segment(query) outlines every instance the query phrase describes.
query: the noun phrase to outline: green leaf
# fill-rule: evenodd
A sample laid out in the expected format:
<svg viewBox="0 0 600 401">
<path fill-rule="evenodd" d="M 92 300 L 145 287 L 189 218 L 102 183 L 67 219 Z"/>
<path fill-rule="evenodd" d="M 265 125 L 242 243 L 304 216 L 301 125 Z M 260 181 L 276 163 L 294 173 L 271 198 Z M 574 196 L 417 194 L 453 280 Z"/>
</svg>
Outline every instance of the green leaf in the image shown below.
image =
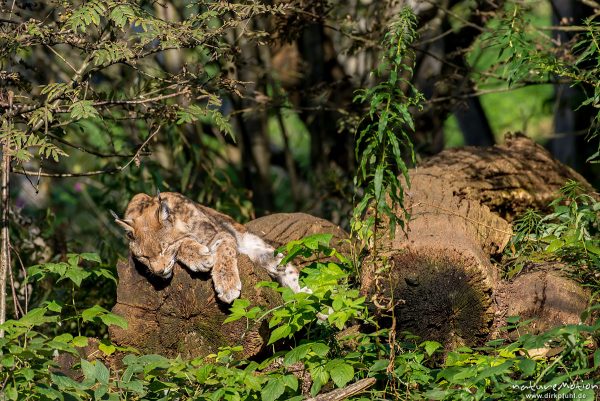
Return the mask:
<svg viewBox="0 0 600 401">
<path fill-rule="evenodd" d="M 439 343 L 435 341 L 425 341 L 419 346 L 424 347 L 424 348 L 428 356 L 430 356 L 438 349 L 442 347 L 443 346 Z"/>
<path fill-rule="evenodd" d="M 100 316 L 101 321 L 107 326 L 114 325 L 118 326 L 126 330 L 128 326 L 128 322 L 122 317 L 111 312 L 107 312 L 107 313 Z"/>
<path fill-rule="evenodd" d="M 283 381 L 277 378 L 271 378 L 267 384 L 261 392 L 262 401 L 275 401 L 279 399 L 284 392 L 286 387 Z"/>
<path fill-rule="evenodd" d="M 353 379 L 354 375 L 354 368 L 349 364 L 337 361 L 333 361 L 329 362 L 326 366 L 333 381 L 337 387 L 344 387 L 347 383 Z"/>
<path fill-rule="evenodd" d="M 4 392 L 6 396 L 9 400 L 17 400 L 18 398 L 18 393 L 16 388 L 14 387 L 13 387 L 12 383 L 8 383 L 5 388 L 4 391 Z"/>
<path fill-rule="evenodd" d="M 296 347 L 287 353 L 284 357 L 284 365 L 290 366 L 304 359 L 310 350 L 312 343 L 302 344 Z"/>
<path fill-rule="evenodd" d="M 93 105 L 93 101 L 87 100 L 82 100 L 73 103 L 70 108 L 71 113 L 70 118 L 76 121 L 82 119 L 100 117 L 98 112 Z"/>
<path fill-rule="evenodd" d="M 109 380 L 110 376 L 110 372 L 108 368 L 99 360 L 95 360 L 94 362 L 95 366 L 95 376 L 98 382 L 102 383 L 103 384 L 107 384 Z"/>
<path fill-rule="evenodd" d="M 291 334 L 291 329 L 289 325 L 285 324 L 279 327 L 278 327 L 274 330 L 272 332 L 269 339 L 268 344 L 269 345 Z"/>
<path fill-rule="evenodd" d="M 88 344 L 88 338 L 84 336 L 78 336 L 74 338 L 73 337 L 72 343 L 74 346 L 82 348 L 82 347 L 86 347 Z"/>
<path fill-rule="evenodd" d="M 62 310 L 62 305 L 61 305 L 55 301 L 51 301 L 47 303 L 46 306 L 48 309 L 49 310 L 53 312 L 60 313 Z"/>
<path fill-rule="evenodd" d="M 375 175 L 374 178 L 374 193 L 376 201 L 379 202 L 381 198 L 382 192 L 382 186 L 384 171 L 384 166 L 381 164 L 379 164 L 376 169 Z"/>
<path fill-rule="evenodd" d="M 330 347 L 323 343 L 318 342 L 316 343 L 312 343 L 311 346 L 311 350 L 318 356 L 322 358 L 326 356 L 329 353 Z"/>
<path fill-rule="evenodd" d="M 432 400 L 443 400 L 448 398 L 449 392 L 448 390 L 434 389 L 433 389 L 423 393 L 423 397 L 425 397 L 425 399 Z"/>
<path fill-rule="evenodd" d="M 319 365 L 310 369 L 311 378 L 313 379 L 313 383 L 311 387 L 311 395 L 316 396 L 319 392 L 323 385 L 327 383 L 329 379 L 329 374 L 326 370 L 324 366 Z"/>
<path fill-rule="evenodd" d="M 104 313 L 107 313 L 108 311 L 102 307 L 98 305 L 94 305 L 94 306 L 83 311 L 81 315 L 84 322 L 85 321 L 92 321 L 98 316 Z"/>
<path fill-rule="evenodd" d="M 109 355 L 113 354 L 116 350 L 116 347 L 108 341 L 106 340 L 102 340 L 100 344 L 98 345 L 98 349 L 104 353 L 105 355 Z"/>
<path fill-rule="evenodd" d="M 85 379 L 92 380 L 90 381 L 96 382 L 96 370 L 94 364 L 84 359 L 81 359 L 80 364 Z"/>
<path fill-rule="evenodd" d="M 76 266 L 69 266 L 65 273 L 64 277 L 70 279 L 77 287 L 81 286 L 82 281 L 91 275 L 91 272 L 85 270 L 80 267 Z"/>
<path fill-rule="evenodd" d="M 545 252 L 552 253 L 556 252 L 556 251 L 562 247 L 565 243 L 563 240 L 559 239 L 555 239 L 546 247 Z"/>
<path fill-rule="evenodd" d="M 35 308 L 30 311 L 16 322 L 20 325 L 31 326 L 35 326 L 40 325 L 46 323 L 53 322 L 58 320 L 57 316 L 46 316 L 47 308 Z"/>
<path fill-rule="evenodd" d="M 299 386 L 298 379 L 295 375 L 291 374 L 290 375 L 286 375 L 282 377 L 282 381 L 285 385 L 285 386 L 289 388 L 293 391 L 297 391 Z"/>
<path fill-rule="evenodd" d="M 86 386 L 68 377 L 61 373 L 51 373 L 50 377 L 53 383 L 57 386 L 59 390 L 63 391 L 76 390 L 85 390 Z"/>
<path fill-rule="evenodd" d="M 388 360 L 381 359 L 376 361 L 370 366 L 369 371 L 370 374 L 375 372 L 379 372 L 386 369 L 389 365 L 389 360 Z"/>
<path fill-rule="evenodd" d="M 530 359 L 523 359 L 519 361 L 518 366 L 525 376 L 531 376 L 535 371 L 536 367 L 536 363 L 534 360 Z"/>
<path fill-rule="evenodd" d="M 13 366 L 14 366 L 15 360 L 14 356 L 12 355 L 4 355 L 0 361 L 0 362 L 4 367 L 9 368 Z"/>
<path fill-rule="evenodd" d="M 95 253 L 82 253 L 78 255 L 83 259 L 83 260 L 97 262 L 97 263 L 101 263 L 101 259 L 99 255 Z"/>
</svg>

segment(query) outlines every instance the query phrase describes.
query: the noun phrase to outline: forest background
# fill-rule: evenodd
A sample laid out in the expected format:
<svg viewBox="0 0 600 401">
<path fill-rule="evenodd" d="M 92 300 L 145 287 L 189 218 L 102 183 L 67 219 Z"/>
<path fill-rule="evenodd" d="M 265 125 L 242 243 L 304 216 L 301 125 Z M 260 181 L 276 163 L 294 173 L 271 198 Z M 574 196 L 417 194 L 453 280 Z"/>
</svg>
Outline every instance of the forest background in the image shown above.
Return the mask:
<svg viewBox="0 0 600 401">
<path fill-rule="evenodd" d="M 109 210 L 123 211 L 129 199 L 137 192 L 176 191 L 244 222 L 272 212 L 302 211 L 325 218 L 349 230 L 356 205 L 371 190 L 378 166 L 360 156 L 369 152 L 368 142 L 357 140 L 373 121 L 373 109 L 391 92 L 402 121 L 396 128 L 403 145 L 400 164 L 384 160 L 378 165 L 395 176 L 426 157 L 452 146 L 501 144 L 505 132 L 525 132 L 598 187 L 598 124 L 600 48 L 598 44 L 600 5 L 592 0 L 570 1 L 467 0 L 385 1 L 130 1 L 96 0 L 86 2 L 5 0 L 0 11 L 0 107 L 2 111 L 2 171 L 3 253 L 0 282 L 6 291 L 5 317 L 18 319 L 34 306 L 71 302 L 81 310 L 97 304 L 109 309 L 115 300 L 114 264 L 127 253 L 122 233 L 112 220 Z M 68 261 L 74 266 L 86 259 L 103 267 L 95 271 L 102 286 L 78 272 L 73 273 L 79 292 L 58 280 L 28 281 L 28 267 Z M 107 329 L 98 325 L 82 326 L 76 318 L 55 333 L 72 332 L 104 338 Z M 407 6 L 417 18 L 414 26 L 400 18 Z M 386 55 L 389 49 L 396 50 L 400 60 Z"/>
</svg>

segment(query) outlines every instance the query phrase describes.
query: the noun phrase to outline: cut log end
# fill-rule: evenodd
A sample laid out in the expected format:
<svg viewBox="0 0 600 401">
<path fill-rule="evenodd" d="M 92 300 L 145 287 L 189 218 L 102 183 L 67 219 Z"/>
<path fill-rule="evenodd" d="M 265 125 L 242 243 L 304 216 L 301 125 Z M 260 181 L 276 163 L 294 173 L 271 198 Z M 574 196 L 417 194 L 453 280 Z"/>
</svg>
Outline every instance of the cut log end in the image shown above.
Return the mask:
<svg viewBox="0 0 600 401">
<path fill-rule="evenodd" d="M 389 261 L 389 270 L 375 273 L 367 295 L 372 301 L 374 306 L 382 309 L 392 304 L 396 305 L 394 310 L 397 322 L 396 331 L 408 331 L 426 340 L 434 340 L 451 347 L 458 345 L 475 344 L 481 343 L 487 336 L 493 319 L 493 310 L 490 299 L 491 291 L 490 281 L 486 268 L 479 266 L 473 259 L 449 252 L 438 251 L 427 254 L 408 250 L 393 255 Z M 387 324 L 385 317 L 381 322 L 385 328 Z"/>
<path fill-rule="evenodd" d="M 564 266 L 556 263 L 547 263 L 547 264 L 535 266 L 528 271 L 517 276 L 513 281 L 505 283 L 499 291 L 500 308 L 505 311 L 505 316 L 517 316 L 529 323 L 521 327 L 510 336 L 513 337 L 526 332 L 537 334 L 558 326 L 568 324 L 579 324 L 582 312 L 587 308 L 590 295 L 588 290 L 569 277 Z"/>
</svg>

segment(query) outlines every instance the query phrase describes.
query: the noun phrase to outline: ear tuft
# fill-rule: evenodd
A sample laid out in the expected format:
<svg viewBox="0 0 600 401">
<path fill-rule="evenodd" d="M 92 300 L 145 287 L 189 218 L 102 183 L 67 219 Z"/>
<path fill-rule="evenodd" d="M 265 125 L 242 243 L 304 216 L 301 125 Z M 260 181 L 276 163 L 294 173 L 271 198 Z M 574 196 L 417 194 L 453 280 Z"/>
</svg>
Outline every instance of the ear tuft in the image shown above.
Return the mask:
<svg viewBox="0 0 600 401">
<path fill-rule="evenodd" d="M 159 202 L 158 217 L 160 222 L 163 223 L 169 220 L 170 215 L 171 213 L 170 209 L 165 201 L 161 200 L 159 196 Z"/>
<path fill-rule="evenodd" d="M 115 220 L 115 222 L 121 226 L 128 234 L 134 231 L 133 227 L 132 226 L 133 221 L 128 219 L 127 220 L 119 218 L 117 214 L 112 210 L 109 210 L 109 211 Z"/>
</svg>

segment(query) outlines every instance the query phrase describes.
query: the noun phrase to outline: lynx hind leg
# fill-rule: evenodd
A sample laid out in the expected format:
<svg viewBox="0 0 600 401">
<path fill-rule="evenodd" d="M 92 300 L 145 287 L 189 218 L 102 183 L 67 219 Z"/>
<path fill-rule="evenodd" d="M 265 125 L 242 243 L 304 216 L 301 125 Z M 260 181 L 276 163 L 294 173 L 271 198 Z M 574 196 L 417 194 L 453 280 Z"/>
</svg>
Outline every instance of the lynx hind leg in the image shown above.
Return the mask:
<svg viewBox="0 0 600 401">
<path fill-rule="evenodd" d="M 186 239 L 181 242 L 177 256 L 177 260 L 187 266 L 191 271 L 198 272 L 209 272 L 215 263 L 215 254 L 206 246 L 192 239 Z"/>
<path fill-rule="evenodd" d="M 237 258 L 237 248 L 235 238 L 222 238 L 215 248 L 215 262 L 211 273 L 214 285 L 218 298 L 225 303 L 230 303 L 241 295 L 241 282 L 238 269 Z"/>
<path fill-rule="evenodd" d="M 301 292 L 311 293 L 311 290 L 306 287 L 300 289 L 299 282 L 299 273 L 296 267 L 289 263 L 284 266 L 279 266 L 284 256 L 280 253 L 274 256 L 275 249 L 259 237 L 250 233 L 244 233 L 241 237 L 238 246 L 239 251 L 249 256 L 251 260 L 267 270 L 268 274 L 282 285 L 288 287 L 296 293 Z"/>
<path fill-rule="evenodd" d="M 291 289 L 295 293 L 301 292 L 312 293 L 312 291 L 307 287 L 300 287 L 299 280 L 299 271 L 292 263 L 288 263 L 285 265 L 280 265 L 284 255 L 280 253 L 274 256 L 274 248 L 270 252 L 262 255 L 260 259 L 260 264 L 267 270 L 268 274 L 280 284 Z"/>
<path fill-rule="evenodd" d="M 299 272 L 297 268 L 290 263 L 289 263 L 284 266 L 279 266 L 279 269 L 277 271 L 278 276 L 276 278 L 279 283 L 283 286 L 289 287 L 295 293 L 301 292 L 312 293 L 312 291 L 306 287 L 301 288 L 299 284 Z"/>
</svg>

